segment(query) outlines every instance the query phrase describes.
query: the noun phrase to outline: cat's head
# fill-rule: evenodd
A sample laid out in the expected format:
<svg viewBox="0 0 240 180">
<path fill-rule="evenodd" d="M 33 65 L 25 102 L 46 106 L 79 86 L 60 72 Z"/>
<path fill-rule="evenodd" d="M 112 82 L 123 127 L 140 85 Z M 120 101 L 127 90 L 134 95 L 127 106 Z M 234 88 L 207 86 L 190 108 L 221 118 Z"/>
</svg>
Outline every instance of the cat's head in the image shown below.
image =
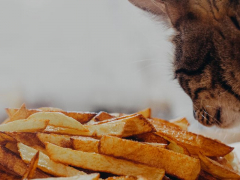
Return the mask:
<svg viewBox="0 0 240 180">
<path fill-rule="evenodd" d="M 175 76 L 183 89 L 189 95 L 193 102 L 194 114 L 196 119 L 201 123 L 207 126 L 216 125 L 222 127 L 229 126 L 240 122 L 240 4 L 239 0 L 129 0 L 135 5 L 160 17 L 168 24 L 176 30 L 176 34 L 172 40 L 175 45 L 175 55 L 174 66 Z"/>
</svg>

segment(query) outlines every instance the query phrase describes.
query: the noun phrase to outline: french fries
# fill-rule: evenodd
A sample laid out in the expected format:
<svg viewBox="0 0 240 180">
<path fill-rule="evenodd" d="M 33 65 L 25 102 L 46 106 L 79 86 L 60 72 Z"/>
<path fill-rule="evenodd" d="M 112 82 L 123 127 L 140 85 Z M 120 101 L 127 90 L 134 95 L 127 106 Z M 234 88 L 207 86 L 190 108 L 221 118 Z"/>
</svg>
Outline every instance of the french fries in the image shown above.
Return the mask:
<svg viewBox="0 0 240 180">
<path fill-rule="evenodd" d="M 41 142 L 37 136 L 37 133 L 33 132 L 35 133 L 29 132 L 3 132 L 7 135 L 10 136 L 18 142 L 20 142 L 24 143 L 24 144 L 34 148 L 41 151 L 45 151 L 45 150 L 44 146 L 45 147 L 44 143 Z"/>
<path fill-rule="evenodd" d="M 50 121 L 46 119 L 38 120 L 30 119 L 32 120 L 22 119 L 24 120 L 19 120 L 0 125 L 0 131 L 7 131 L 24 132 L 36 132 L 36 131 L 40 132 L 44 130 L 47 126 L 49 122 Z"/>
<path fill-rule="evenodd" d="M 185 117 L 183 118 L 179 118 L 168 121 L 178 126 L 182 129 L 184 130 L 188 130 L 188 126 L 190 125 L 186 118 Z"/>
<path fill-rule="evenodd" d="M 151 109 L 149 108 L 147 108 L 141 111 L 138 111 L 137 114 L 141 114 L 142 115 L 146 118 L 151 118 Z"/>
<path fill-rule="evenodd" d="M 84 151 L 87 152 L 94 152 L 98 153 L 99 140 L 89 137 L 84 137 L 78 136 L 80 137 L 73 137 L 71 138 L 73 149 L 78 150 Z"/>
<path fill-rule="evenodd" d="M 31 115 L 38 112 L 59 112 L 68 116 L 75 119 L 81 123 L 85 123 L 92 119 L 96 114 L 97 113 L 83 112 L 77 112 L 69 111 L 71 112 L 65 111 L 64 111 L 58 108 L 54 108 L 50 107 L 51 108 L 46 107 L 37 109 L 27 109 L 25 105 L 26 104 L 23 104 L 20 109 L 16 109 L 6 108 L 6 111 L 9 116 L 9 120 L 5 122 L 3 123 L 5 123 L 16 120 L 21 119 L 25 119 L 29 117 Z"/>
<path fill-rule="evenodd" d="M 47 173 L 51 174 L 55 176 L 69 177 L 78 175 L 82 175 L 86 173 L 79 171 L 73 168 L 60 163 L 55 162 L 50 159 L 47 155 L 41 152 L 40 151 L 39 156 L 38 168 Z M 35 154 L 38 151 L 21 143 L 18 143 L 18 147 L 21 157 L 25 162 L 29 163 Z"/>
<path fill-rule="evenodd" d="M 239 174 L 235 172 L 231 169 L 218 163 L 215 161 L 205 156 L 201 153 L 198 154 L 198 155 L 200 159 L 201 163 L 202 169 L 207 172 L 218 178 L 223 179 L 240 179 L 240 174 Z"/>
<path fill-rule="evenodd" d="M 5 171 L 1 171 L 0 169 L 0 179 L 3 180 L 21 180 L 22 179 L 21 176 L 18 176 L 10 174 Z"/>
<path fill-rule="evenodd" d="M 5 109 L 9 116 L 7 121 L 0 125 L 0 179 L 23 179 L 29 180 L 38 178 L 50 180 L 63 180 L 67 179 L 78 180 L 167 180 L 179 179 L 188 180 L 208 180 L 231 179 L 240 179 L 239 173 L 235 170 L 239 168 L 232 148 L 218 141 L 195 134 L 187 131 L 189 124 L 185 117 L 169 121 L 157 118 L 152 118 L 151 111 L 149 108 L 130 115 L 120 113 L 110 114 L 106 112 L 93 113 L 75 112 L 64 111 L 57 108 L 47 107 L 36 109 L 27 109 L 25 105 L 21 105 L 20 109 Z"/>
<path fill-rule="evenodd" d="M 28 179 L 33 178 L 35 171 L 36 170 L 39 159 L 39 151 L 36 151 L 38 152 L 34 155 L 29 164 L 29 166 L 27 170 L 24 174 L 22 178 L 23 179 Z"/>
<path fill-rule="evenodd" d="M 106 112 L 102 111 L 100 112 L 94 117 L 94 121 L 101 121 L 109 119 L 116 117 Z"/>
<path fill-rule="evenodd" d="M 24 162 L 23 160 L 6 148 L 2 146 L 0 146 L 0 164 L 5 167 L 19 176 L 23 176 L 26 171 L 28 168 L 28 167 Z M 38 170 L 36 170 L 34 176 L 36 178 L 44 178 L 48 177 L 48 175 Z"/>
<path fill-rule="evenodd" d="M 87 129 L 80 123 L 76 120 L 63 114 L 59 112 L 37 112 L 39 113 L 35 113 L 28 117 L 28 120 L 37 120 L 48 119 L 49 121 L 49 125 L 60 127 L 69 128 L 75 129 L 81 131 L 87 131 Z"/>
<path fill-rule="evenodd" d="M 98 173 L 94 173 L 94 174 L 83 175 L 73 176 L 70 178 L 69 177 L 65 178 L 64 177 L 62 178 L 49 178 L 43 179 L 45 178 L 37 179 L 34 180 L 38 180 L 71 180 L 69 179 L 74 180 L 97 180 L 99 179 L 99 175 Z"/>
<path fill-rule="evenodd" d="M 126 137 L 139 134 L 155 131 L 152 125 L 141 115 L 139 114 L 135 114 L 137 115 L 127 116 L 123 116 L 119 118 L 114 118 L 111 120 L 102 121 L 91 125 L 87 125 L 86 127 L 91 133 L 97 137 L 100 137 L 104 135 L 112 135 L 120 137 Z"/>
<path fill-rule="evenodd" d="M 157 180 L 162 179 L 165 173 L 166 172 L 162 169 L 151 167 L 145 165 L 132 162 L 120 159 L 115 158 L 108 156 L 95 153 L 86 152 L 73 150 L 68 148 L 64 148 L 54 145 L 50 143 L 46 143 L 46 149 L 51 159 L 55 161 L 74 166 L 86 169 L 89 169 L 94 171 L 107 172 L 119 175 L 126 175 L 135 176 L 142 175 L 142 176 L 153 180 Z"/>
<path fill-rule="evenodd" d="M 43 133 L 37 133 L 36 135 L 37 137 L 41 142 L 43 145 L 45 142 L 49 142 L 62 147 L 71 148 L 72 144 L 70 138 L 72 137 L 68 135 L 51 134 Z"/>
<path fill-rule="evenodd" d="M 145 142 L 156 143 L 168 144 L 169 142 L 165 139 L 160 136 L 159 136 L 154 133 L 145 133 L 141 134 L 133 136 L 133 139 L 135 139 L 139 141 Z"/>
<path fill-rule="evenodd" d="M 226 145 L 218 141 L 205 137 L 204 136 L 195 134 L 172 126 L 168 126 L 166 122 L 159 121 L 155 119 L 156 120 L 149 120 L 154 126 L 158 132 L 154 133 L 170 141 L 173 141 L 179 145 L 180 145 L 186 148 L 190 153 L 194 155 L 198 154 L 198 152 L 202 152 L 205 156 L 224 156 L 230 153 L 233 149 L 233 148 Z"/>
<path fill-rule="evenodd" d="M 182 179 L 189 180 L 195 179 L 198 177 L 200 170 L 200 163 L 198 159 L 193 158 L 186 155 L 180 154 L 161 148 L 161 149 L 150 145 L 132 141 L 110 136 L 105 136 L 101 138 L 99 148 L 100 153 L 108 155 L 126 159 L 145 164 L 151 166 L 165 169 L 167 173 L 178 177 Z M 181 166 L 178 165 L 181 164 Z"/>
</svg>

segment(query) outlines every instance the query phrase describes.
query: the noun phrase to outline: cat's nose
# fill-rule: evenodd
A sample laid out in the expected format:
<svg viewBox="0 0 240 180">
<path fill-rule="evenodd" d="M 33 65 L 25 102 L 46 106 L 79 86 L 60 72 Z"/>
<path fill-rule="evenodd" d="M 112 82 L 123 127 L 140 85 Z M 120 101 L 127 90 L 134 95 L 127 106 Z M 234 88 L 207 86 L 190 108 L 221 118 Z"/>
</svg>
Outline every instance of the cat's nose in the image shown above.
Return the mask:
<svg viewBox="0 0 240 180">
<path fill-rule="evenodd" d="M 203 108 L 195 109 L 193 111 L 193 115 L 195 119 L 199 121 L 199 122 L 205 126 L 219 125 L 216 122 L 215 124 L 214 118 L 206 109 L 202 107 Z"/>
</svg>

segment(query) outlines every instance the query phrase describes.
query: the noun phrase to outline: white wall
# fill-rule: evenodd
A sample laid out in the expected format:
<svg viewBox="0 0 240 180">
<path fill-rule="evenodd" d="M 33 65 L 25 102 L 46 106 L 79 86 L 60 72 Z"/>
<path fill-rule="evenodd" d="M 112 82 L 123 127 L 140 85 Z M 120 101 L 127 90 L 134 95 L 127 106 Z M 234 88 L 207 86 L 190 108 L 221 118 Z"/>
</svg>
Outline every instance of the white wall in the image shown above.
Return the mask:
<svg viewBox="0 0 240 180">
<path fill-rule="evenodd" d="M 240 139 L 240 135 L 234 132 L 229 134 L 221 130 L 211 130 L 204 128 L 193 120 L 192 113 L 192 103 L 173 78 L 172 71 L 173 50 L 169 41 L 170 31 L 148 14 L 143 12 L 132 5 L 126 0 L 8 0 L 1 0 L 0 5 L 0 114 L 1 121 L 5 116 L 4 107 L 18 107 L 25 102 L 29 108 L 50 105 L 69 110 L 95 111 L 99 109 L 112 111 L 131 112 L 147 107 L 152 107 L 156 116 L 167 119 L 185 116 L 195 125 L 200 133 L 218 138 L 230 143 L 233 139 Z"/>
<path fill-rule="evenodd" d="M 143 12 L 132 5 L 126 0 L 71 0 L 67 1 L 61 0 L 7 0 L 0 2 L 0 62 L 0 102 L 1 114 L 4 107 L 18 106 L 25 101 L 29 106 L 50 105 L 70 110 L 92 111 L 103 108 L 111 110 L 132 111 L 149 106 L 153 107 L 155 115 L 159 112 L 165 117 L 170 118 L 180 116 L 187 116 L 192 118 L 192 111 L 191 102 L 173 78 L 172 71 L 172 49 L 168 39 L 171 32 L 160 23 L 154 20 L 150 15 Z M 171 107 L 171 112 L 161 113 L 162 109 Z"/>
</svg>

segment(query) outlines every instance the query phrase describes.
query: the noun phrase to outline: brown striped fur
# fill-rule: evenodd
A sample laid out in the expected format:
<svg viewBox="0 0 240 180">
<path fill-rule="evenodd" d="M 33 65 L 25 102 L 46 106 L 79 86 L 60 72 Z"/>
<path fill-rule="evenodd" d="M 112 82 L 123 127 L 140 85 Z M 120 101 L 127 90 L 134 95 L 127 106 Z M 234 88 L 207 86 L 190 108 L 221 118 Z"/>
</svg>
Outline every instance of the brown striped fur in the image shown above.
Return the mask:
<svg viewBox="0 0 240 180">
<path fill-rule="evenodd" d="M 145 10 L 162 17 L 171 27 L 175 29 L 176 33 L 172 41 L 175 45 L 175 55 L 174 66 L 175 76 L 183 89 L 192 99 L 195 117 L 198 121 L 207 126 L 216 125 L 222 127 L 227 127 L 240 122 L 240 45 L 240 0 L 129 0 L 135 5 Z"/>
</svg>

